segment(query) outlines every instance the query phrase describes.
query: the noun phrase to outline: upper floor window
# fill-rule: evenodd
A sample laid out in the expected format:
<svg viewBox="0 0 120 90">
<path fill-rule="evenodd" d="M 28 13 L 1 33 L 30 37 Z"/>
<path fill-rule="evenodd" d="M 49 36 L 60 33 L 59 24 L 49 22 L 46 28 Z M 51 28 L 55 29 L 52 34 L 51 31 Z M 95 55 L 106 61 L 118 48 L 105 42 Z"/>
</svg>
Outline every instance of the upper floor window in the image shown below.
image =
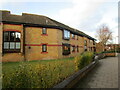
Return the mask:
<svg viewBox="0 0 120 90">
<path fill-rule="evenodd" d="M 94 41 L 90 40 L 90 44 L 92 44 L 92 42 Z"/>
<path fill-rule="evenodd" d="M 93 41 L 93 45 L 95 45 L 95 41 Z"/>
<path fill-rule="evenodd" d="M 75 35 L 73 34 L 72 33 L 72 38 L 75 39 Z"/>
<path fill-rule="evenodd" d="M 21 34 L 19 32 L 11 31 L 7 31 L 3 32 L 3 51 L 6 52 L 20 52 L 20 46 L 21 48 L 20 42 L 20 38 Z"/>
<path fill-rule="evenodd" d="M 47 29 L 46 28 L 42 28 L 42 34 L 47 34 Z"/>
<path fill-rule="evenodd" d="M 77 41 L 79 37 L 77 34 Z"/>
<path fill-rule="evenodd" d="M 63 55 L 69 55 L 70 53 L 70 44 L 65 44 L 64 42 L 63 47 Z"/>
<path fill-rule="evenodd" d="M 87 46 L 87 40 L 85 40 L 84 43 L 85 46 Z"/>
<path fill-rule="evenodd" d="M 65 30 L 63 32 L 63 38 L 66 39 L 70 39 L 70 32 L 71 31 Z"/>
</svg>

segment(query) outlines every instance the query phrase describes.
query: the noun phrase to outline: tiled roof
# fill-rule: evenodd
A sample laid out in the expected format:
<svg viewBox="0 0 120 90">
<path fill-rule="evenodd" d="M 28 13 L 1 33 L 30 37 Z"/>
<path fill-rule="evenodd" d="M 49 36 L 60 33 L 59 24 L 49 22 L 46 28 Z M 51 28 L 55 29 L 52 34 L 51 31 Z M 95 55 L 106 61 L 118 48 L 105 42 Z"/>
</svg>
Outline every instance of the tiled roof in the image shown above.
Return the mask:
<svg viewBox="0 0 120 90">
<path fill-rule="evenodd" d="M 70 27 L 57 21 L 45 16 L 33 14 L 22 13 L 22 15 L 16 15 L 10 14 L 10 11 L 6 11 L 0 10 L 0 15 L 2 15 L 2 17 L 0 17 L 0 21 L 7 22 L 14 22 L 26 24 L 36 24 L 44 26 L 52 26 L 59 27 L 63 29 L 66 29 L 72 32 L 73 33 L 81 35 L 91 39 L 95 40 L 95 39 L 88 35 L 76 29 Z"/>
</svg>

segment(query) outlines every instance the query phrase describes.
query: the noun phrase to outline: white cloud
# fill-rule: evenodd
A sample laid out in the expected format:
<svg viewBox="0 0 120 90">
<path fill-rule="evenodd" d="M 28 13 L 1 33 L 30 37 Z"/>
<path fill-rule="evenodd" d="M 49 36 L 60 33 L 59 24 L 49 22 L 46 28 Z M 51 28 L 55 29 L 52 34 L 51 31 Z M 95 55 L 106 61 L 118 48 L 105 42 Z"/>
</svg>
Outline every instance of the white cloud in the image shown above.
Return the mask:
<svg viewBox="0 0 120 90">
<path fill-rule="evenodd" d="M 103 12 L 102 18 L 99 23 L 96 24 L 97 28 L 99 25 L 106 23 L 104 24 L 108 24 L 107 25 L 113 33 L 113 43 L 118 43 L 118 36 L 117 38 L 118 34 L 118 8 L 117 3 L 115 4 L 116 3 L 112 4 L 111 3 L 106 5 L 108 6 L 104 9 L 106 10 L 103 10 L 104 14 Z"/>
<path fill-rule="evenodd" d="M 0 2 L 69 2 L 73 0 L 71 0 L 1 0 Z"/>
<path fill-rule="evenodd" d="M 118 26 L 118 22 L 116 18 L 118 17 L 118 10 L 117 6 L 114 6 L 118 4 L 116 4 L 113 6 L 107 6 L 107 9 L 102 11 L 104 12 L 103 13 L 102 18 L 98 24 L 96 25 L 99 25 L 103 23 L 107 23 L 110 27 L 111 25 L 113 29 L 114 28 L 117 26 Z M 108 3 L 108 5 L 109 5 L 109 4 Z M 110 5 L 111 5 L 111 4 L 110 3 Z"/>
<path fill-rule="evenodd" d="M 60 10 L 59 15 L 59 21 L 63 22 L 64 23 L 73 27 L 78 28 L 81 23 L 87 18 L 96 10 L 99 5 L 103 3 L 102 1 L 100 2 L 95 2 L 94 0 L 88 1 L 90 0 L 74 0 L 73 1 L 72 0 L 73 6 L 69 8 L 67 8 Z"/>
<path fill-rule="evenodd" d="M 76 28 L 95 38 L 95 34 L 97 29 L 98 29 L 99 25 L 104 24 L 104 23 L 108 25 L 113 32 L 113 36 L 117 36 L 118 35 L 117 33 L 118 27 L 117 27 L 118 25 L 116 20 L 118 19 L 115 19 L 119 16 L 117 16 L 118 14 L 118 10 L 117 12 L 118 7 L 114 5 L 117 5 L 118 0 L 96 0 L 98 1 L 93 0 L 89 1 L 91 0 L 72 0 L 73 6 L 69 7 L 70 8 L 65 8 L 61 10 L 60 11 L 56 18 L 59 21 L 74 28 Z"/>
<path fill-rule="evenodd" d="M 116 4 L 115 5 L 116 5 L 119 0 L 50 0 L 52 1 L 46 0 L 25 0 L 27 1 L 21 0 L 16 1 L 14 0 L 9 0 L 9 2 L 68 2 L 72 3 L 70 7 L 65 7 L 67 8 L 61 9 L 60 8 L 59 13 L 55 13 L 47 15 L 50 16 L 54 19 L 63 23 L 70 26 L 71 27 L 78 29 L 93 37 L 95 37 L 96 30 L 98 29 L 99 25 L 104 24 L 102 23 L 106 23 L 110 28 L 113 32 L 113 35 L 115 36 L 119 35 L 117 33 L 118 27 L 117 29 L 118 24 L 117 23 L 117 19 L 115 18 L 118 18 L 117 13 L 118 13 L 117 6 L 115 6 L 114 5 L 113 3 L 112 5 L 112 2 L 116 2 Z M 8 0 L 5 0 L 1 2 L 0 1 L 0 5 L 5 4 L 2 2 L 8 2 Z M 107 3 L 111 3 L 111 4 L 110 5 Z"/>
</svg>

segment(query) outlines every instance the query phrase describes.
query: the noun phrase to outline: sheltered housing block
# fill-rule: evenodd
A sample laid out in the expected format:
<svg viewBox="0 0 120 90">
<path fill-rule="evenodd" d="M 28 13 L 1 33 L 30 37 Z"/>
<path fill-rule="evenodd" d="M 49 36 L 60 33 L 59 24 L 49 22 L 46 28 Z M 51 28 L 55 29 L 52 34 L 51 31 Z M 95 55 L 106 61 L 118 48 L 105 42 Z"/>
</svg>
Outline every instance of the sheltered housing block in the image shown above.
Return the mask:
<svg viewBox="0 0 120 90">
<path fill-rule="evenodd" d="M 58 59 L 62 58 L 73 57 L 79 55 L 85 51 L 90 51 L 94 52 L 96 50 L 95 45 L 95 39 L 88 35 L 80 31 L 63 24 L 48 17 L 40 15 L 36 15 L 32 14 L 22 13 L 22 15 L 15 15 L 10 13 L 10 11 L 2 11 L 1 9 L 0 13 L 1 17 L 0 18 L 0 53 L 2 57 L 2 61 L 4 62 L 13 61 L 11 62 L 18 61 L 26 61 L 39 60 Z"/>
</svg>

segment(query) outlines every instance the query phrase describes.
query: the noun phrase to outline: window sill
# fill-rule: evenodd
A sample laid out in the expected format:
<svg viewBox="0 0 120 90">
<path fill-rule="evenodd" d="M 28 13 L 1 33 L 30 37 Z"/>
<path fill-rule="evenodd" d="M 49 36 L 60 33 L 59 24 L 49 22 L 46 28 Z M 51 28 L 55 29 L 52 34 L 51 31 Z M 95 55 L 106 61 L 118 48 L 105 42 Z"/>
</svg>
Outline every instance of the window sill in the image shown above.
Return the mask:
<svg viewBox="0 0 120 90">
<path fill-rule="evenodd" d="M 49 52 L 41 52 L 41 54 L 47 54 Z"/>
<path fill-rule="evenodd" d="M 76 39 L 74 38 L 70 38 L 74 40 Z"/>
<path fill-rule="evenodd" d="M 48 34 L 40 34 L 43 36 L 48 36 Z"/>
<path fill-rule="evenodd" d="M 19 51 L 3 51 L 3 53 L 22 53 Z"/>
<path fill-rule="evenodd" d="M 62 55 L 66 56 L 70 54 L 70 53 L 65 54 L 63 53 Z"/>
<path fill-rule="evenodd" d="M 69 41 L 71 39 L 69 38 L 63 38 L 63 40 L 65 40 Z"/>
</svg>

